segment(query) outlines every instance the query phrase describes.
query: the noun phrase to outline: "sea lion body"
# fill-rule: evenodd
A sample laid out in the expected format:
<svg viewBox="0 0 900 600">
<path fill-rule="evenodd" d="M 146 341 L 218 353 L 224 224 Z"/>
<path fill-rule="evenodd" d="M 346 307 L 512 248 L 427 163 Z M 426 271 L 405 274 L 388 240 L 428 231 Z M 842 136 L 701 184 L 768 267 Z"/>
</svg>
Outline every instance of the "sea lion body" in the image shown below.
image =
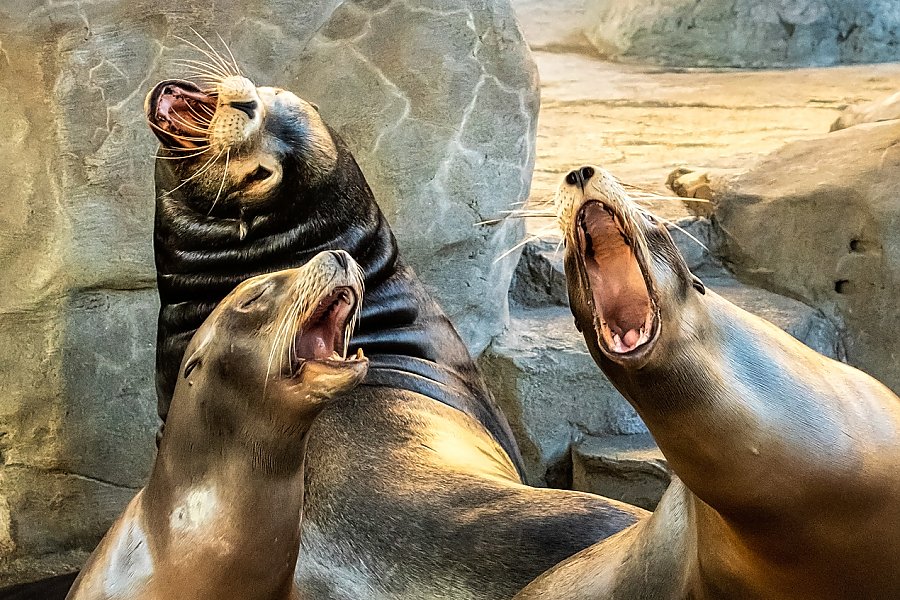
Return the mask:
<svg viewBox="0 0 900 600">
<path fill-rule="evenodd" d="M 689 271 L 665 229 L 640 212 L 610 175 L 595 166 L 572 173 L 560 189 L 558 210 L 567 239 L 566 268 L 573 313 L 596 362 L 641 415 L 680 480 L 675 480 L 652 517 L 558 565 L 523 591 L 517 598 L 628 598 L 823 599 L 900 598 L 900 399 L 881 383 L 854 368 L 820 355 L 770 323 L 740 309 L 703 286 Z M 627 308 L 639 306 L 637 322 Z"/>
<path fill-rule="evenodd" d="M 362 300 L 362 274 L 347 253 L 323 252 L 301 268 L 250 279 L 229 294 L 205 321 L 192 340 L 182 364 L 166 429 L 147 485 L 134 498 L 90 558 L 67 597 L 73 600 L 218 600 L 226 597 L 247 600 L 299 600 L 294 580 L 304 493 L 304 450 L 310 425 L 324 406 L 362 382 L 368 363 L 362 355 L 343 360 L 355 309 Z"/>
<path fill-rule="evenodd" d="M 365 270 L 366 303 L 352 345 L 364 348 L 371 361 L 367 380 L 344 400 L 323 410 L 310 433 L 307 451 L 306 498 L 296 584 L 302 593 L 318 600 L 373 598 L 508 598 L 551 565 L 635 522 L 645 511 L 588 494 L 530 488 L 522 484 L 519 453 L 507 423 L 454 328 L 397 251 L 396 241 L 351 153 L 312 106 L 286 90 L 252 87 L 244 78 L 224 78 L 213 98 L 186 82 L 162 82 L 148 97 L 148 117 L 163 143 L 162 153 L 191 152 L 191 143 L 207 147 L 207 155 L 181 160 L 160 160 L 157 165 L 158 198 L 155 240 L 161 302 L 158 350 L 158 385 L 162 415 L 184 343 L 210 306 L 245 276 L 302 264 L 319 249 L 338 248 L 349 252 Z M 194 115 L 210 113 L 185 130 L 186 104 Z M 206 127 L 203 137 L 186 135 Z"/>
</svg>

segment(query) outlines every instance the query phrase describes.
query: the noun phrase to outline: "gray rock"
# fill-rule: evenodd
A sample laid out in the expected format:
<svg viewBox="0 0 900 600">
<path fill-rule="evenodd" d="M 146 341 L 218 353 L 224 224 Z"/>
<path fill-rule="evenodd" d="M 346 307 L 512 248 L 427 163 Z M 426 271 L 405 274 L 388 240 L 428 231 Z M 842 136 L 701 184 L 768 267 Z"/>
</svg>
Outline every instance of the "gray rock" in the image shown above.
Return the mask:
<svg viewBox="0 0 900 600">
<path fill-rule="evenodd" d="M 586 35 L 603 55 L 628 60 L 678 66 L 758 67 L 823 66 L 849 63 L 892 61 L 900 59 L 900 15 L 895 0 L 789 0 L 677 0 L 661 3 L 656 0 L 586 0 Z"/>
<path fill-rule="evenodd" d="M 625 436 L 587 437 L 573 448 L 573 489 L 588 492 L 623 501 L 653 511 L 671 481 L 671 475 L 664 457 L 649 433 Z"/>
<path fill-rule="evenodd" d="M 714 191 L 716 198 L 715 221 L 723 237 L 721 251 L 739 278 L 798 299 L 822 311 L 831 321 L 840 324 L 848 361 L 879 379 L 894 390 L 900 392 L 900 323 L 897 319 L 897 299 L 900 294 L 900 225 L 900 120 L 874 124 L 864 124 L 810 140 L 794 142 L 749 166 L 745 171 L 720 179 Z"/>
<path fill-rule="evenodd" d="M 563 250 L 558 237 L 544 240 L 530 242 L 523 247 L 522 254 L 513 276 L 510 292 L 510 300 L 522 307 L 568 306 L 568 296 L 563 261 Z"/>
<path fill-rule="evenodd" d="M 900 91 L 887 97 L 876 100 L 872 102 L 849 106 L 843 110 L 841 114 L 831 127 L 832 132 L 865 123 L 873 123 L 882 121 L 900 119 Z"/>
<path fill-rule="evenodd" d="M 0 278 L 0 347 L 15 351 L 3 353 L 0 375 L 0 581 L 9 582 L 66 568 L 82 552 L 90 549 L 145 476 L 152 458 L 155 404 L 152 381 L 155 328 L 155 273 L 152 254 L 153 164 L 156 142 L 143 120 L 143 97 L 157 80 L 186 74 L 172 59 L 200 57 L 176 36 L 193 39 L 192 26 L 218 45 L 214 31 L 226 38 L 246 74 L 257 82 L 283 86 L 314 101 L 351 146 L 396 231 L 402 250 L 456 321 L 471 349 L 478 353 L 505 324 L 508 287 L 518 254 L 497 262 L 496 257 L 522 237 L 522 222 L 513 219 L 493 226 L 475 226 L 528 196 L 538 104 L 537 74 L 507 1 L 433 0 L 415 3 L 401 0 L 277 0 L 211 7 L 189 3 L 169 12 L 143 2 L 50 3 L 30 1 L 0 4 L 0 177 L 11 183 L 0 200 Z"/>
<path fill-rule="evenodd" d="M 508 330 L 496 339 L 481 358 L 480 363 L 494 395 L 510 422 L 525 460 L 528 481 L 535 485 L 557 484 L 557 471 L 567 471 L 572 444 L 584 435 L 625 435 L 646 432 L 646 428 L 632 408 L 605 377 L 589 355 L 581 335 L 576 331 L 569 308 L 556 307 L 512 312 Z"/>
</svg>

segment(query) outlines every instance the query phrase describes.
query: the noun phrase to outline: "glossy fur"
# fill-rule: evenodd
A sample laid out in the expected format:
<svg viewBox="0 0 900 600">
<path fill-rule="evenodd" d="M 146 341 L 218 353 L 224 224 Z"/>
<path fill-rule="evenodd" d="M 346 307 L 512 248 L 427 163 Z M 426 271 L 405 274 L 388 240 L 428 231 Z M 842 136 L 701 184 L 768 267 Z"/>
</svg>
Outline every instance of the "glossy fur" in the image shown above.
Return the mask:
<svg viewBox="0 0 900 600">
<path fill-rule="evenodd" d="M 848 598 L 887 599 L 900 597 L 900 399 L 878 381 L 846 365 L 821 356 L 775 326 L 729 303 L 693 279 L 665 228 L 640 213 L 611 175 L 595 167 L 582 183 L 565 183 L 560 189 L 558 209 L 567 240 L 566 268 L 572 311 L 598 366 L 639 412 L 680 480 L 675 479 L 652 517 L 562 563 L 530 585 L 517 599 L 615 600 L 705 598 L 733 600 L 844 599 Z M 591 293 L 575 234 L 575 216 L 584 202 L 599 200 L 614 208 L 631 231 L 634 247 L 649 254 L 650 277 L 658 300 L 661 330 L 657 342 L 637 363 L 610 355 L 599 347 L 591 307 Z"/>
<path fill-rule="evenodd" d="M 346 401 L 325 409 L 311 431 L 307 451 L 306 503 L 297 580 L 302 592 L 315 599 L 408 598 L 508 598 L 551 565 L 635 522 L 644 511 L 591 495 L 525 487 L 519 479 L 521 461 L 508 424 L 494 402 L 457 332 L 398 253 L 395 239 L 360 170 L 345 144 L 323 123 L 314 107 L 286 91 L 261 88 L 242 102 L 259 101 L 266 109 L 260 130 L 236 145 L 231 164 L 247 173 L 257 160 L 278 160 L 279 181 L 263 194 L 243 193 L 239 178 L 226 173 L 223 193 L 216 199 L 222 175 L 220 160 L 209 176 L 192 181 L 171 193 L 201 162 L 160 160 L 157 167 L 158 200 L 155 241 L 161 301 L 158 365 L 161 415 L 165 416 L 167 399 L 186 340 L 217 300 L 248 275 L 302 264 L 321 249 L 338 248 L 348 251 L 366 271 L 366 298 L 362 319 L 350 347 L 363 347 L 371 362 L 368 380 Z"/>
</svg>

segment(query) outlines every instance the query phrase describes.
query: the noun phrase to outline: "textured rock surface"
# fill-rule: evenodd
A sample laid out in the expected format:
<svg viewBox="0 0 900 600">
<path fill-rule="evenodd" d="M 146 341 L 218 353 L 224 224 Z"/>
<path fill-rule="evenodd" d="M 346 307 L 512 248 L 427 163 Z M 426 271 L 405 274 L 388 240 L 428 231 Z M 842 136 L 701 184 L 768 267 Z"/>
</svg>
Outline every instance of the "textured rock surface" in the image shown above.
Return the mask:
<svg viewBox="0 0 900 600">
<path fill-rule="evenodd" d="M 831 131 L 836 131 L 860 124 L 900 119 L 900 91 L 887 97 L 870 102 L 850 106 L 845 109 L 831 127 Z"/>
<path fill-rule="evenodd" d="M 495 263 L 495 257 L 522 235 L 520 222 L 474 226 L 529 194 L 538 98 L 536 74 L 507 0 L 406 2 L 399 0 L 319 1 L 273 0 L 215 3 L 139 1 L 52 3 L 28 0 L 0 5 L 0 176 L 9 184 L 0 202 L 0 352 L 0 582 L 10 582 L 77 564 L 144 478 L 153 455 L 154 399 L 151 384 L 156 306 L 151 241 L 155 141 L 142 119 L 143 97 L 156 80 L 184 74 L 171 60 L 199 56 L 175 36 L 193 38 L 192 26 L 215 42 L 215 31 L 227 39 L 245 72 L 257 82 L 285 86 L 319 104 L 325 116 L 350 143 L 395 229 L 406 255 L 433 288 L 476 352 L 502 327 L 506 313 L 506 292 L 517 256 Z"/>
<path fill-rule="evenodd" d="M 650 434 L 624 436 L 587 437 L 573 448 L 573 488 L 620 500 L 653 511 L 672 479 L 666 461 Z"/>
<path fill-rule="evenodd" d="M 848 361 L 884 382 L 897 392 L 900 388 L 900 324 L 897 320 L 897 299 L 900 294 L 900 175 L 900 120 L 862 125 L 809 140 L 789 144 L 738 173 L 715 179 L 713 194 L 716 203 L 715 220 L 723 235 L 722 252 L 740 277 L 803 300 L 842 323 Z"/>
<path fill-rule="evenodd" d="M 693 0 L 586 0 L 586 35 L 601 53 L 610 57 L 680 66 L 736 66 L 740 67 L 832 65 L 847 63 L 890 61 L 900 59 L 900 13 L 895 0 L 707 0 L 700 2 Z"/>
<path fill-rule="evenodd" d="M 516 436 L 526 464 L 528 482 L 537 485 L 557 485 L 566 483 L 564 474 L 561 482 L 559 473 L 567 471 L 571 445 L 585 435 L 623 435 L 646 432 L 646 428 L 632 408 L 607 380 L 591 358 L 580 334 L 576 331 L 569 308 L 557 307 L 512 312 L 508 331 L 496 339 L 481 358 L 481 365 L 498 403 L 507 416 Z"/>
</svg>

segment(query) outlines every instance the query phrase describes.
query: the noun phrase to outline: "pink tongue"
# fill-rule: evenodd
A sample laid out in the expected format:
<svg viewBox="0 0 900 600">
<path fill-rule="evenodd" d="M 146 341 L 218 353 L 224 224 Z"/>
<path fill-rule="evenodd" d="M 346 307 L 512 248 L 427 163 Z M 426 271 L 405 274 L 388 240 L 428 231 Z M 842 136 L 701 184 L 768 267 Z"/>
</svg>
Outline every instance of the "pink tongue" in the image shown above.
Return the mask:
<svg viewBox="0 0 900 600">
<path fill-rule="evenodd" d="M 625 346 L 629 348 L 636 346 L 640 338 L 639 330 L 632 329 L 627 332 L 624 336 L 622 340 Z"/>
</svg>

